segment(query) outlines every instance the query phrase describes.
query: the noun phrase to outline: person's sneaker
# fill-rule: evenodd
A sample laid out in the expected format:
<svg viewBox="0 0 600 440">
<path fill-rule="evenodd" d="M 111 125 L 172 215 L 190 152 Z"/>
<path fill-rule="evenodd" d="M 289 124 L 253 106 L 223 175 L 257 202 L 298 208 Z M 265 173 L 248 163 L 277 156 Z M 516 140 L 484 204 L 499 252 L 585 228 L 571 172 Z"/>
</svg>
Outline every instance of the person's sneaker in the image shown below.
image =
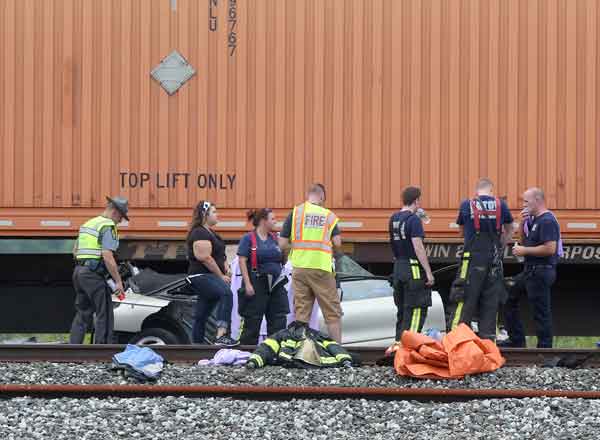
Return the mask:
<svg viewBox="0 0 600 440">
<path fill-rule="evenodd" d="M 230 337 L 226 336 L 221 336 L 214 341 L 214 345 L 228 347 L 233 347 L 237 346 L 241 343 L 240 342 Z"/>
<path fill-rule="evenodd" d="M 526 348 L 526 344 L 524 342 L 522 343 L 518 343 L 508 338 L 508 339 L 501 341 L 497 341 L 497 346 L 501 348 Z"/>
</svg>

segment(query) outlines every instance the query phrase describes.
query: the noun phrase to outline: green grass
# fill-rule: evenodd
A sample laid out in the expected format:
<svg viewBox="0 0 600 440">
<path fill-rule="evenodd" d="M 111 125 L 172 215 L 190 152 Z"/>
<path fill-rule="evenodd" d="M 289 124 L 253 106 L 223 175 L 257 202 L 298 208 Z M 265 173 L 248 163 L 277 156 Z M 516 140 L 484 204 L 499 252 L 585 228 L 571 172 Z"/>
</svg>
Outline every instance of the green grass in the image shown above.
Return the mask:
<svg viewBox="0 0 600 440">
<path fill-rule="evenodd" d="M 18 334 L 0 334 L 0 342 L 11 340 L 20 340 L 27 339 L 31 337 L 35 337 L 38 343 L 68 343 L 69 339 L 69 333 L 50 334 L 52 333 L 41 333 L 32 334 L 20 333 Z M 85 335 L 84 343 L 87 344 L 91 342 L 91 334 L 89 333 Z"/>
<path fill-rule="evenodd" d="M 568 348 L 591 349 L 596 348 L 596 342 L 600 341 L 600 337 L 572 337 L 562 336 L 558 337 L 553 337 L 553 348 Z M 527 339 L 527 348 L 535 348 L 537 343 L 537 337 L 533 336 L 529 336 Z"/>
<path fill-rule="evenodd" d="M 554 348 L 570 348 L 591 349 L 596 348 L 596 342 L 600 341 L 600 336 L 594 337 L 570 337 L 563 336 L 554 338 L 553 344 Z M 38 343 L 51 343 L 55 342 L 62 343 L 68 343 L 69 337 L 69 333 L 55 334 L 48 334 L 0 334 L 0 341 L 26 339 L 35 335 Z M 537 343 L 537 338 L 534 336 L 527 336 L 527 348 L 535 348 Z M 84 343 L 89 344 L 91 340 L 91 334 L 87 333 L 85 338 Z"/>
</svg>

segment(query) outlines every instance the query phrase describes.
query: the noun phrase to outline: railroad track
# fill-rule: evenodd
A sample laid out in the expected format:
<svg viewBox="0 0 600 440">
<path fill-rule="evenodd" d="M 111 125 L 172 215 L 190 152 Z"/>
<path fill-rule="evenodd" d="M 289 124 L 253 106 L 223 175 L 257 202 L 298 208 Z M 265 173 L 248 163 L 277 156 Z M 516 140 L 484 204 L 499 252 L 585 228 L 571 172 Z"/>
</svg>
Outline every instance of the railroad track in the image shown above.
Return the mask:
<svg viewBox="0 0 600 440">
<path fill-rule="evenodd" d="M 559 398 L 600 399 L 600 392 L 587 391 L 518 389 L 450 389 L 428 388 L 336 387 L 276 387 L 254 386 L 193 386 L 145 385 L 29 385 L 7 384 L 0 386 L 0 398 L 28 397 L 47 398 L 100 398 L 115 397 L 126 398 L 180 396 L 191 398 L 204 398 L 215 397 L 254 400 L 275 400 L 288 401 L 294 399 L 359 399 L 392 401 L 397 400 L 411 400 L 425 402 L 454 402 L 491 399 L 539 398 L 544 397 Z"/>
<path fill-rule="evenodd" d="M 129 384 L 123 385 L 94 384 L 86 385 L 58 384 L 1 384 L 0 389 L 0 398 L 24 397 L 53 398 L 66 397 L 70 398 L 147 397 L 182 396 L 196 398 L 214 397 L 255 400 L 330 399 L 407 400 L 426 402 L 454 402 L 487 399 L 557 397 L 561 398 L 600 399 L 600 392 L 589 391 L 528 389 L 423 388 L 322 386 L 289 387 L 285 386 L 238 386 Z M 113 355 L 123 350 L 123 345 L 22 344 L 16 345 L 0 345 L 0 362 L 65 362 L 74 363 L 97 362 L 110 362 Z M 503 353 L 509 367 L 540 366 L 556 358 L 579 363 L 586 368 L 600 368 L 600 350 L 562 349 L 504 349 Z M 212 346 L 152 346 L 170 363 L 196 363 L 199 359 L 212 357 L 219 348 Z M 382 357 L 384 348 L 356 347 L 349 350 L 360 355 L 365 364 L 392 363 Z M 253 346 L 241 346 L 241 350 L 254 350 Z"/>
<path fill-rule="evenodd" d="M 125 345 L 81 345 L 59 344 L 20 344 L 10 345 L 0 345 L 0 362 L 110 362 L 113 355 L 124 350 Z M 501 351 L 507 361 L 506 366 L 512 367 L 531 366 L 543 366 L 548 362 L 559 358 L 567 362 L 579 363 L 586 368 L 600 368 L 600 350 L 570 349 L 526 349 L 508 348 Z M 209 345 L 172 345 L 170 346 L 152 346 L 151 348 L 160 354 L 169 362 L 196 362 L 201 359 L 212 358 L 221 347 L 217 347 Z M 364 364 L 371 365 L 377 364 L 384 365 L 386 361 L 383 356 L 385 348 L 375 347 L 348 347 L 349 352 L 358 354 Z M 252 352 L 256 346 L 240 346 L 239 349 Z"/>
</svg>

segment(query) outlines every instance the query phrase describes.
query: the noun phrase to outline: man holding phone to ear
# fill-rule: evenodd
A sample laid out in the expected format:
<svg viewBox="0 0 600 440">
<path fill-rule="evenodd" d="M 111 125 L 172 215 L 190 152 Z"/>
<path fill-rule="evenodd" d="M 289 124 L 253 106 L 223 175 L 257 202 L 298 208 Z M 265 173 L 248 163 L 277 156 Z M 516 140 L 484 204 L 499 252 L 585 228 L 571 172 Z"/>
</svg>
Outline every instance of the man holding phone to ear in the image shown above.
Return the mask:
<svg viewBox="0 0 600 440">
<path fill-rule="evenodd" d="M 529 301 L 532 307 L 536 329 L 538 348 L 552 348 L 553 337 L 551 307 L 551 288 L 556 279 L 556 267 L 561 250 L 560 227 L 553 213 L 546 208 L 544 192 L 539 188 L 534 187 L 527 190 L 523 195 L 524 203 L 524 208 L 522 212 L 524 232 L 522 245 L 515 244 L 512 251 L 515 256 L 524 257 L 525 263 L 523 272 L 516 277 L 514 286 L 509 293 L 509 298 L 505 306 L 504 315 L 505 326 L 510 338 L 499 345 L 509 347 L 525 347 L 526 343 L 523 325 L 520 318 L 519 305 L 519 298 L 522 291 L 526 290 Z"/>
</svg>

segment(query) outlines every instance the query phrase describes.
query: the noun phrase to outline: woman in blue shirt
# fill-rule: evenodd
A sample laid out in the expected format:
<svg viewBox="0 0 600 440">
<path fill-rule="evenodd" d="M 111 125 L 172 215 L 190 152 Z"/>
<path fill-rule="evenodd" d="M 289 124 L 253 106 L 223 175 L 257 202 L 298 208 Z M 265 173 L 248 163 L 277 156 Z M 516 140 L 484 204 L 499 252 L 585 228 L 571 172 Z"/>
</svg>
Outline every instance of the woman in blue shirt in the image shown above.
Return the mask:
<svg viewBox="0 0 600 440">
<path fill-rule="evenodd" d="M 248 212 L 248 220 L 252 222 L 254 230 L 244 235 L 241 240 L 238 248 L 239 264 L 243 280 L 243 286 L 238 292 L 238 311 L 242 319 L 240 335 L 240 343 L 244 345 L 256 345 L 258 341 L 263 315 L 267 321 L 267 331 L 269 336 L 286 327 L 286 316 L 289 312 L 287 293 L 285 287 L 287 279 L 279 279 L 282 269 L 283 256 L 274 233 L 275 223 L 275 218 L 272 210 L 264 208 L 259 210 L 252 210 Z"/>
</svg>

